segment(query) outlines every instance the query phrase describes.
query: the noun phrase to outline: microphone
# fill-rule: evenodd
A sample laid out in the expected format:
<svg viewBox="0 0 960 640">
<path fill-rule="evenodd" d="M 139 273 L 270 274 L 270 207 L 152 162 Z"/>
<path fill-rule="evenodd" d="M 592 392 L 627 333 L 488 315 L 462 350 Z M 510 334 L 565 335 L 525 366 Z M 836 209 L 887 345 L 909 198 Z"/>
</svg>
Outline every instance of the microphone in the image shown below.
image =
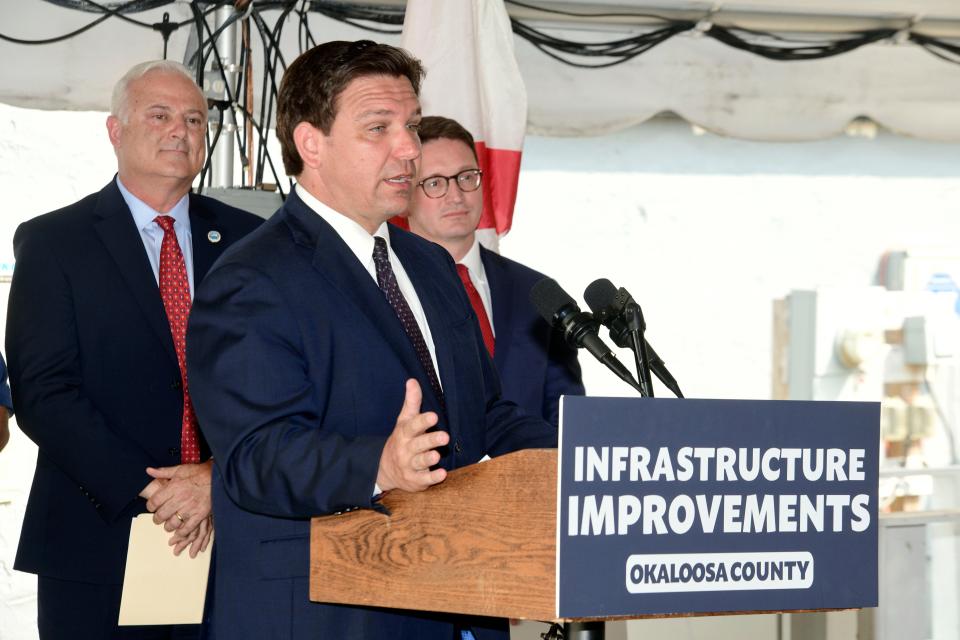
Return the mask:
<svg viewBox="0 0 960 640">
<path fill-rule="evenodd" d="M 584 298 L 597 320 L 608 328 L 610 337 L 619 348 L 632 348 L 630 330 L 624 317 L 624 311 L 629 304 L 637 305 L 631 295 L 622 287 L 618 289 L 606 278 L 596 280 L 587 287 L 584 293 Z M 650 369 L 665 386 L 679 398 L 684 398 L 678 384 L 652 346 L 645 340 Z"/>
<path fill-rule="evenodd" d="M 550 325 L 562 332 L 565 341 L 573 348 L 584 348 L 620 378 L 639 391 L 640 387 L 629 371 L 616 357 L 611 350 L 598 335 L 599 325 L 591 313 L 581 311 L 575 301 L 552 278 L 543 278 L 531 288 L 529 299 L 540 314 Z"/>
</svg>

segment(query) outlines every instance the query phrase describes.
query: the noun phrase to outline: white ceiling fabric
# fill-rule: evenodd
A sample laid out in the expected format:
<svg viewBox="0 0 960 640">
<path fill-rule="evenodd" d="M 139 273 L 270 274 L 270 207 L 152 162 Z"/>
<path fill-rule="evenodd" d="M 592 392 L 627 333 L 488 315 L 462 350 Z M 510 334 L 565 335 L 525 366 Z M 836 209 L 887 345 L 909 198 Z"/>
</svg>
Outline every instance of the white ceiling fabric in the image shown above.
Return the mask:
<svg viewBox="0 0 960 640">
<path fill-rule="evenodd" d="M 821 61 L 774 62 L 706 38 L 683 33 L 626 63 L 605 69 L 579 69 L 561 64 L 518 37 L 515 48 L 529 98 L 529 131 L 536 134 L 569 136 L 607 133 L 638 124 L 661 112 L 673 112 L 710 131 L 737 138 L 778 141 L 823 139 L 841 133 L 852 119 L 863 115 L 898 133 L 924 139 L 960 142 L 960 65 L 947 62 L 912 44 L 877 43 Z M 161 36 L 112 18 L 77 37 L 56 45 L 26 46 L 0 41 L 0 101 L 14 105 L 47 109 L 107 110 L 111 84 L 134 62 L 162 56 Z M 946 0 L 755 0 L 721 5 L 723 9 L 791 14 L 816 11 L 889 19 L 917 15 L 960 21 L 960 2 Z M 69 31 L 93 20 L 97 14 L 66 10 L 39 0 L 0 3 L 0 32 L 22 38 L 48 37 Z M 639 30 L 630 26 L 586 27 L 575 22 L 534 24 L 554 35 L 576 40 L 609 39 Z M 397 44 L 400 37 L 371 33 L 319 16 L 311 16 L 311 25 L 316 39 L 369 38 Z M 651 1 L 620 2 L 621 9 L 656 10 L 651 5 L 683 10 L 703 8 L 708 3 Z M 183 27 L 171 37 L 169 58 L 182 59 L 189 31 Z M 283 47 L 289 61 L 296 55 L 297 26 L 292 21 L 285 29 Z M 186 4 L 180 3 L 165 8 L 175 21 L 190 18 Z M 159 22 L 163 9 L 134 16 L 148 22 Z M 572 9 L 571 0 L 532 1 Z M 260 61 L 257 53 L 255 76 L 260 79 Z M 255 36 L 255 52 L 260 50 L 259 37 Z"/>
</svg>

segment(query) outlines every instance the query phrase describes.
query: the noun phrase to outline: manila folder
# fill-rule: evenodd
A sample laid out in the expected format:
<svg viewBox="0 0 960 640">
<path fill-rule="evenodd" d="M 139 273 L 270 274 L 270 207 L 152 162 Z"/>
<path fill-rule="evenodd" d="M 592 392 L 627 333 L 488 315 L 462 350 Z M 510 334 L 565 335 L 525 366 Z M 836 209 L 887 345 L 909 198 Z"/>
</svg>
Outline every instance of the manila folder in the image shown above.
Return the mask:
<svg viewBox="0 0 960 640">
<path fill-rule="evenodd" d="M 173 549 L 168 543 L 172 534 L 164 530 L 163 526 L 154 524 L 151 513 L 143 513 L 132 520 L 118 625 L 150 625 L 201 624 L 209 570 L 211 545 L 194 559 L 189 556 L 188 549 L 183 550 L 179 556 L 174 556 Z"/>
</svg>

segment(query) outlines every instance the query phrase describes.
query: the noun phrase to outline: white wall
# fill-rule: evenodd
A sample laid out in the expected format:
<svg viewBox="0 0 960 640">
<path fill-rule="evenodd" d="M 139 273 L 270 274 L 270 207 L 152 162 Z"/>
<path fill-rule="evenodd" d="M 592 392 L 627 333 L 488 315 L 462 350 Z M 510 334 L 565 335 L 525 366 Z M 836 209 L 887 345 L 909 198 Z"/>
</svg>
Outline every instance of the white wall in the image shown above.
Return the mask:
<svg viewBox="0 0 960 640">
<path fill-rule="evenodd" d="M 865 285 L 873 283 L 881 254 L 888 249 L 935 245 L 960 246 L 960 167 L 957 145 L 929 143 L 882 134 L 875 140 L 840 138 L 823 142 L 786 144 L 740 142 L 707 135 L 694 137 L 688 125 L 675 121 L 654 121 L 634 130 L 600 138 L 527 139 L 514 229 L 502 243 L 502 252 L 553 276 L 578 300 L 589 282 L 603 276 L 629 289 L 644 309 L 649 337 L 690 397 L 769 398 L 771 382 L 771 303 L 792 289 L 828 285 Z M 35 112 L 0 105 L 0 275 L 12 260 L 11 237 L 18 222 L 69 203 L 101 187 L 113 176 L 114 159 L 105 135 L 104 114 Z M 0 639 L 34 638 L 31 579 L 11 571 L 17 533 L 35 458 L 33 446 L 15 427 L 12 442 L 0 456 Z M 594 395 L 629 395 L 631 390 L 584 356 L 587 390 Z"/>
<path fill-rule="evenodd" d="M 527 138 L 514 229 L 501 244 L 502 251 L 554 277 L 578 300 L 589 282 L 602 276 L 629 290 L 644 310 L 650 340 L 689 396 L 723 398 L 769 398 L 771 383 L 772 301 L 793 289 L 824 285 L 861 286 L 873 284 L 881 254 L 888 249 L 947 244 L 960 251 L 960 168 L 957 145 L 930 143 L 882 134 L 874 140 L 843 138 L 820 142 L 784 144 L 743 142 L 708 135 L 692 136 L 689 126 L 677 121 L 655 121 L 622 133 L 600 138 Z M 588 390 L 593 394 L 632 393 L 623 383 L 588 363 Z"/>
</svg>

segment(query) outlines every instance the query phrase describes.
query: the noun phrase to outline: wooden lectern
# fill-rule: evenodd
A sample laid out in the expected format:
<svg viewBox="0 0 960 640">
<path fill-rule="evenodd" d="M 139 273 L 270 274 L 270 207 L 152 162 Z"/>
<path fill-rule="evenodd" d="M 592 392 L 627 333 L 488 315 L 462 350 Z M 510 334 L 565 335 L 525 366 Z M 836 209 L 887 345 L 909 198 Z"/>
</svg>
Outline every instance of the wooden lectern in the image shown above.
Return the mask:
<svg viewBox="0 0 960 640">
<path fill-rule="evenodd" d="M 732 613 L 827 610 L 877 606 L 877 508 L 879 405 L 872 403 L 831 403 L 564 397 L 560 444 L 564 465 L 558 466 L 558 450 L 523 450 L 451 472 L 445 481 L 421 493 L 389 492 L 382 499 L 391 516 L 367 509 L 312 520 L 310 597 L 313 601 L 557 622 Z M 558 508 L 565 524 L 558 532 Z"/>
<path fill-rule="evenodd" d="M 442 483 L 418 494 L 392 490 L 381 499 L 391 516 L 366 509 L 333 516 L 318 517 L 312 520 L 311 547 L 310 597 L 312 601 L 548 621 L 556 619 L 556 570 L 557 450 L 547 449 L 517 452 L 452 471 Z"/>
</svg>

